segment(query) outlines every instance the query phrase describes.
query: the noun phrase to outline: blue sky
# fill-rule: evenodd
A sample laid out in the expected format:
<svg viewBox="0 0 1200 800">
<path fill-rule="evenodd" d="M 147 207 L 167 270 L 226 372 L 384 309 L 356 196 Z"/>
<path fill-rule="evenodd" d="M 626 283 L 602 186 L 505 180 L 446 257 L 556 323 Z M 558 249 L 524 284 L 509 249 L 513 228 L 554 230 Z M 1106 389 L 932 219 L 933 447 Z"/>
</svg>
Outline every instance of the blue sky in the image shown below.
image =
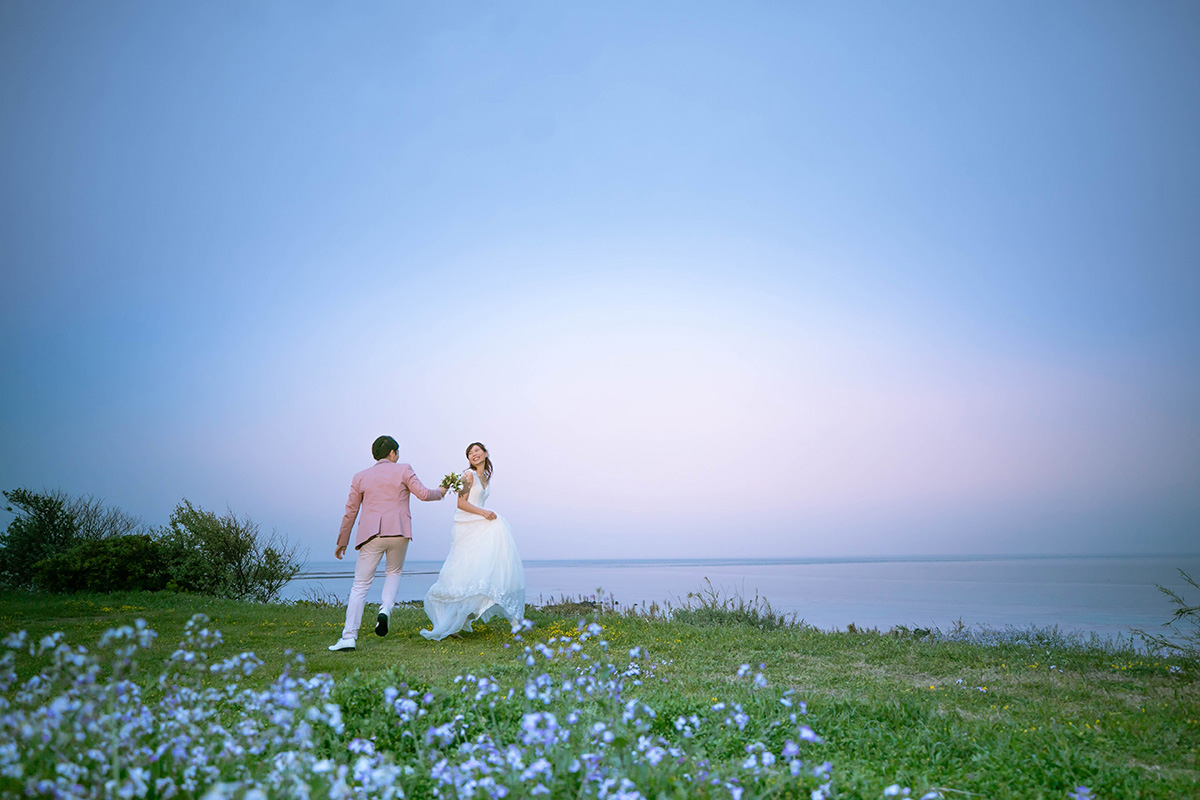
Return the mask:
<svg viewBox="0 0 1200 800">
<path fill-rule="evenodd" d="M 327 557 L 352 473 L 370 464 L 369 442 L 389 432 L 427 483 L 460 466 L 467 442 L 484 440 L 498 467 L 492 505 L 510 520 L 526 557 L 1197 552 L 1200 528 L 1200 225 L 1200 47 L 1200 14 L 1193 3 L 633 3 L 569 4 L 68 3 L 0 1 L 0 360 L 0 484 L 98 495 L 159 525 L 180 499 L 248 515 Z M 440 558 L 446 550 L 450 505 L 420 505 L 411 558 Z"/>
</svg>

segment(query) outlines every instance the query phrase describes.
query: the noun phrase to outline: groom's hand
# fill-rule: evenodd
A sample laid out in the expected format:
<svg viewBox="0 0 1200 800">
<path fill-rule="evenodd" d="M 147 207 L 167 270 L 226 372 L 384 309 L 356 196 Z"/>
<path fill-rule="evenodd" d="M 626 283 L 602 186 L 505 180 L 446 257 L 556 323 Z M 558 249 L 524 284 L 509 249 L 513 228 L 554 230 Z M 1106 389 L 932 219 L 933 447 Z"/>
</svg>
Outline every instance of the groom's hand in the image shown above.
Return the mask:
<svg viewBox="0 0 1200 800">
<path fill-rule="evenodd" d="M 339 560 L 341 560 L 348 546 L 343 545 L 335 548 L 335 557 Z"/>
</svg>

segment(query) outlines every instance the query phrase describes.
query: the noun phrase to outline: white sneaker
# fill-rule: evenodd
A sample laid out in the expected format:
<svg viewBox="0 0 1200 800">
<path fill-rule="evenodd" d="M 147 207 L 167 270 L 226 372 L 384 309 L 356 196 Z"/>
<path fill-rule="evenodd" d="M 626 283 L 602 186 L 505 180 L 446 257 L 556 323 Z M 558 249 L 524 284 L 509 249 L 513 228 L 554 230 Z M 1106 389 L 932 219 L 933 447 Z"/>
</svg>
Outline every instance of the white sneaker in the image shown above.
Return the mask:
<svg viewBox="0 0 1200 800">
<path fill-rule="evenodd" d="M 387 635 L 389 627 L 389 613 L 382 611 L 378 614 L 375 629 L 376 635 L 383 637 Z"/>
<path fill-rule="evenodd" d="M 329 647 L 328 650 L 335 652 L 348 652 L 356 650 L 356 639 L 341 638 L 336 644 Z"/>
</svg>

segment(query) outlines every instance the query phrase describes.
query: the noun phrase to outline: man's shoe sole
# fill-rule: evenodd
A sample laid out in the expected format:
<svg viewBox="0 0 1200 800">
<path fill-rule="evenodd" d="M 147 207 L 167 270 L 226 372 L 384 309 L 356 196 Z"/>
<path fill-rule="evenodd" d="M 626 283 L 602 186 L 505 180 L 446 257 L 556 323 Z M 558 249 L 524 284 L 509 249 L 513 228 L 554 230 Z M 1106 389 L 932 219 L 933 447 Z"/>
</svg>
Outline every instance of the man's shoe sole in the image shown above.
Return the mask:
<svg viewBox="0 0 1200 800">
<path fill-rule="evenodd" d="M 330 652 L 340 653 L 343 652 L 353 652 L 357 649 L 354 647 L 350 647 L 346 648 L 330 648 Z"/>
<path fill-rule="evenodd" d="M 380 613 L 377 618 L 377 623 L 375 627 L 375 631 L 376 635 L 383 637 L 387 635 L 388 631 L 388 614 Z"/>
</svg>

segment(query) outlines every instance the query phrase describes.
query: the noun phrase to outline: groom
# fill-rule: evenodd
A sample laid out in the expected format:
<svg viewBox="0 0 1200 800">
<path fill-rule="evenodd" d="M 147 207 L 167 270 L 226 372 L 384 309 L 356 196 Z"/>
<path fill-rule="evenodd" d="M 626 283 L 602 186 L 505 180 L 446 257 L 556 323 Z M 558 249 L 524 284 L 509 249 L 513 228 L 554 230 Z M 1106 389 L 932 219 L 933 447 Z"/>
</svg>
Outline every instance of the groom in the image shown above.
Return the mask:
<svg viewBox="0 0 1200 800">
<path fill-rule="evenodd" d="M 354 475 L 335 549 L 335 557 L 340 560 L 347 549 L 352 528 L 361 508 L 362 514 L 358 527 L 355 548 L 358 552 L 354 582 L 349 596 L 345 624 L 341 639 L 327 649 L 337 652 L 354 651 L 367 595 L 380 559 L 386 557 L 382 601 L 374 632 L 381 637 L 387 634 L 389 617 L 398 591 L 401 572 L 411 534 L 411 516 L 408 504 L 410 493 L 423 501 L 442 500 L 446 489 L 424 487 L 409 464 L 398 463 L 398 442 L 390 436 L 381 436 L 372 444 L 372 453 L 376 461 L 374 465 Z"/>
</svg>

